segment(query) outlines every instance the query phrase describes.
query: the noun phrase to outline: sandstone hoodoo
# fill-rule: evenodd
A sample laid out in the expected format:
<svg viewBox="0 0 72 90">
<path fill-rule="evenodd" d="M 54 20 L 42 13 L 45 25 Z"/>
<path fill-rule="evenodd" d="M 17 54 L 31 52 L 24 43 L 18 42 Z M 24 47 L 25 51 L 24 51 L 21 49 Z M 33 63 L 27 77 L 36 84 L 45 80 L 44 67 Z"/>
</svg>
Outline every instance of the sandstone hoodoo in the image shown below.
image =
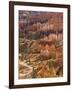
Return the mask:
<svg viewBox="0 0 72 90">
<path fill-rule="evenodd" d="M 57 12 L 47 12 L 31 11 L 26 11 L 20 10 L 19 13 L 19 79 L 35 78 L 39 78 L 56 77 L 62 77 L 63 75 L 63 13 Z"/>
</svg>

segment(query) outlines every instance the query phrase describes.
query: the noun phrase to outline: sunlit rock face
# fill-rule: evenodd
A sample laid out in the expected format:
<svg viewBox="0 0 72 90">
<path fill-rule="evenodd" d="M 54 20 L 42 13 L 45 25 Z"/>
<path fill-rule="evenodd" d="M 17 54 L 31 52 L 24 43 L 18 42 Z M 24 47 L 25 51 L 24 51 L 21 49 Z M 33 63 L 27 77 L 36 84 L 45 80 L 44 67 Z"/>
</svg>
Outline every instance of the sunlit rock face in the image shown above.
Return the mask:
<svg viewBox="0 0 72 90">
<path fill-rule="evenodd" d="M 55 34 L 50 34 L 48 38 L 50 41 L 56 41 L 57 39 L 57 35 Z"/>
<path fill-rule="evenodd" d="M 19 79 L 23 79 L 36 78 L 40 78 L 57 77 L 62 77 L 63 75 L 63 13 L 55 12 L 47 12 L 31 11 L 26 11 L 20 10 L 19 13 L 19 70 L 18 68 L 19 75 Z"/>
<path fill-rule="evenodd" d="M 63 34 L 58 34 L 57 40 L 60 41 L 64 40 L 63 39 Z"/>
<path fill-rule="evenodd" d="M 20 79 L 31 78 L 32 78 L 33 69 L 30 65 L 29 67 L 26 63 L 23 62 L 20 62 L 19 67 L 19 74 L 20 72 L 19 77 Z"/>
<path fill-rule="evenodd" d="M 41 55 L 44 56 L 48 56 L 49 55 L 49 51 L 47 50 L 41 50 Z"/>
</svg>

